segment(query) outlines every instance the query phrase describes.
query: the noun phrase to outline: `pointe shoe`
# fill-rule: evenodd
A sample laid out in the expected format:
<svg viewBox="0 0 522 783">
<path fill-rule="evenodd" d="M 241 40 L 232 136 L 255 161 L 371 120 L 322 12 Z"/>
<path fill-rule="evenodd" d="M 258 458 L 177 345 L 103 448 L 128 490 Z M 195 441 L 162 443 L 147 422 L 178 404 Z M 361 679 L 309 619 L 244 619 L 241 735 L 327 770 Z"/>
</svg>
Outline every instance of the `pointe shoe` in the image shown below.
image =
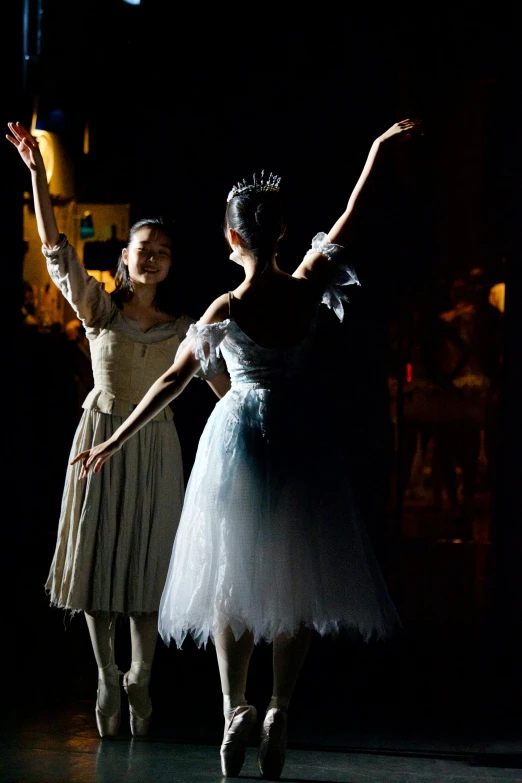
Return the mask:
<svg viewBox="0 0 522 783">
<path fill-rule="evenodd" d="M 235 708 L 230 717 L 225 720 L 225 728 L 223 742 L 220 749 L 221 765 L 222 775 L 230 777 L 238 777 L 245 759 L 246 745 L 250 734 L 257 720 L 257 712 L 254 706 L 248 705 L 242 705 Z"/>
<path fill-rule="evenodd" d="M 140 738 L 148 736 L 152 712 L 148 689 L 150 680 L 151 669 L 140 663 L 133 662 L 130 669 L 124 676 L 124 688 L 127 694 L 129 701 L 129 708 L 130 726 L 133 737 Z"/>
<path fill-rule="evenodd" d="M 262 727 L 260 745 L 258 753 L 258 764 L 262 777 L 271 780 L 277 780 L 280 776 L 285 762 L 287 733 L 287 714 L 286 710 L 277 708 L 272 708 L 267 711 Z"/>
<path fill-rule="evenodd" d="M 120 697 L 120 688 L 119 677 L 121 673 L 114 662 L 103 668 L 99 668 L 99 674 L 97 696 L 95 712 L 97 727 L 101 738 L 117 736 L 119 731 L 121 714 Z M 118 707 L 116 711 L 108 716 L 99 706 L 101 687 L 110 690 L 117 691 L 117 701 Z"/>
</svg>

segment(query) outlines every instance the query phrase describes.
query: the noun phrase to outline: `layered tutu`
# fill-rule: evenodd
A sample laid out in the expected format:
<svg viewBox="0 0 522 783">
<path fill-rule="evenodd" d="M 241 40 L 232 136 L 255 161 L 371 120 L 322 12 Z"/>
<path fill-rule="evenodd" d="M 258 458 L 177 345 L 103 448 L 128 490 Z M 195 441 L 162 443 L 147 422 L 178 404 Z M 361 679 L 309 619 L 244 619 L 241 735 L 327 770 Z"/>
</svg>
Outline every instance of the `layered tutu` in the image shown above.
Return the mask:
<svg viewBox="0 0 522 783">
<path fill-rule="evenodd" d="M 200 646 L 229 624 L 237 639 L 247 628 L 252 630 L 256 641 L 271 641 L 278 632 L 294 633 L 302 622 L 322 634 L 335 633 L 344 628 L 361 634 L 365 639 L 387 635 L 398 620 L 369 543 L 354 506 L 348 473 L 340 452 L 335 424 L 324 410 L 317 410 L 313 398 L 296 379 L 290 381 L 288 371 L 307 351 L 304 342 L 291 358 L 283 352 L 256 346 L 232 319 L 221 324 L 192 326 L 192 335 L 202 347 L 214 338 L 224 355 L 232 377 L 233 389 L 217 404 L 205 427 L 187 488 L 184 505 L 160 606 L 159 629 L 164 640 L 180 646 L 188 633 Z"/>
</svg>

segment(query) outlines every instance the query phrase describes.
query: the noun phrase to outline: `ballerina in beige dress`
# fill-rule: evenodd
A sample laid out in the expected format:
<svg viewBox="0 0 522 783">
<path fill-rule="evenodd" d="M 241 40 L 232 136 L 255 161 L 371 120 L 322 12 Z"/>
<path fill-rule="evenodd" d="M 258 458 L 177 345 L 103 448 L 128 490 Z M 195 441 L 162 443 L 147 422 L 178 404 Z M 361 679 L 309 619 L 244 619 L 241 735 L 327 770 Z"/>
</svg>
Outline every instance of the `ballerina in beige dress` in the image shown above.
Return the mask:
<svg viewBox="0 0 522 783">
<path fill-rule="evenodd" d="M 56 548 L 46 586 L 52 605 L 74 612 L 84 611 L 99 671 L 96 719 L 101 737 L 117 734 L 120 721 L 119 672 L 114 660 L 115 617 L 122 615 L 130 617 L 132 664 L 123 681 L 129 697 L 132 734 L 141 736 L 148 732 L 151 710 L 148 688 L 157 635 L 158 610 L 183 501 L 184 485 L 180 446 L 170 407 L 165 407 L 132 439 L 101 475 L 91 475 L 86 483 L 78 481 L 81 465 L 68 466 L 65 482 Z M 168 276 L 172 263 L 172 242 L 167 227 L 158 219 L 143 219 L 133 226 L 119 262 L 116 291 L 111 295 L 86 271 L 64 234 L 59 234 L 49 194 L 44 164 L 35 138 L 18 123 L 9 123 L 10 139 L 31 172 L 38 228 L 50 276 L 82 320 L 89 340 L 95 385 L 83 404 L 84 411 L 72 445 L 71 456 L 107 440 L 136 406 L 153 382 L 170 367 L 193 319 L 173 314 Z M 202 374 L 220 398 L 228 389 L 230 384 L 223 366 Z"/>
</svg>

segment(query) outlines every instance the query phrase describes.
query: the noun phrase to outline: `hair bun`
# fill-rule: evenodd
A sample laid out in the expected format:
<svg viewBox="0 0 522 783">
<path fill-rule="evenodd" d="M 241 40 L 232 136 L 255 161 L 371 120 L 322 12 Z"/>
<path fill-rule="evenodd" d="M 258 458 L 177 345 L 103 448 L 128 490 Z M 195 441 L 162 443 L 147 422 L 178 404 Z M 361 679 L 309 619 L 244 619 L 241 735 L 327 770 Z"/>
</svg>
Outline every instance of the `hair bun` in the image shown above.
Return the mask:
<svg viewBox="0 0 522 783">
<path fill-rule="evenodd" d="M 266 213 L 265 206 L 263 203 L 259 203 L 255 211 L 255 219 L 257 224 L 262 226 L 266 221 Z"/>
<path fill-rule="evenodd" d="M 280 221 L 280 209 L 278 204 L 271 201 L 265 200 L 257 205 L 254 215 L 257 224 L 262 227 L 269 225 L 272 223 Z"/>
</svg>

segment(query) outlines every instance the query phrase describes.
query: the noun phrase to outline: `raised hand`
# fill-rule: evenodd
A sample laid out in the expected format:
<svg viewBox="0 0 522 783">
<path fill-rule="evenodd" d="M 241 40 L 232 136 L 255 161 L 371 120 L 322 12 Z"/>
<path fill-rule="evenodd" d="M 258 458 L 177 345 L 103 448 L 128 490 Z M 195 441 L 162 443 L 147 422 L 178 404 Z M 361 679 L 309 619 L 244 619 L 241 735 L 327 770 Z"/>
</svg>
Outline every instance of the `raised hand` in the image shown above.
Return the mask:
<svg viewBox="0 0 522 783">
<path fill-rule="evenodd" d="M 110 439 L 88 450 L 82 452 L 73 459 L 70 464 L 72 465 L 82 460 L 83 466 L 79 478 L 84 479 L 92 468 L 94 474 L 99 472 L 104 462 L 108 460 L 113 454 L 121 448 L 121 446 L 113 442 Z"/>
<path fill-rule="evenodd" d="M 6 138 L 16 147 L 22 159 L 31 171 L 37 171 L 40 167 L 44 167 L 43 159 L 36 140 L 19 122 L 13 123 L 9 122 L 8 125 L 12 135 L 6 134 Z"/>
<path fill-rule="evenodd" d="M 377 141 L 385 141 L 397 135 L 404 135 L 405 138 L 409 138 L 415 133 L 420 133 L 422 136 L 422 124 L 421 120 L 415 119 L 405 119 L 394 124 L 386 131 L 378 137 Z"/>
</svg>

